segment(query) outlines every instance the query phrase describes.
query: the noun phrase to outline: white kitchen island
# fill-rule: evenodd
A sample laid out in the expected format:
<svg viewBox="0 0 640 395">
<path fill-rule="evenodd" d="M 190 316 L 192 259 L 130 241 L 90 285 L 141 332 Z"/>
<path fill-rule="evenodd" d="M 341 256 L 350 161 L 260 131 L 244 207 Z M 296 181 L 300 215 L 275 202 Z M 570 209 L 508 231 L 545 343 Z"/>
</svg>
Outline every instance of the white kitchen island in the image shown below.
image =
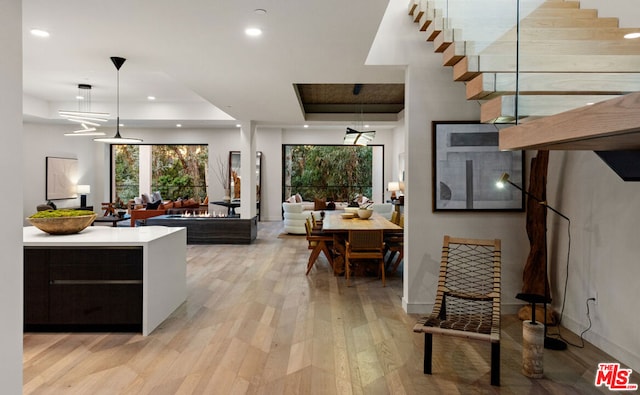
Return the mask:
<svg viewBox="0 0 640 395">
<path fill-rule="evenodd" d="M 149 334 L 186 300 L 186 228 L 153 226 L 130 228 L 91 226 L 76 234 L 70 235 L 49 235 L 32 226 L 23 228 L 23 237 L 25 256 L 25 329 L 30 322 L 36 327 L 47 327 L 48 319 L 53 326 L 76 325 L 82 330 L 83 323 L 99 326 L 101 317 L 110 317 L 108 301 L 115 301 L 122 306 L 135 306 L 133 310 L 136 315 L 141 311 L 141 329 L 143 336 Z M 129 290 L 141 286 L 141 300 L 131 299 L 118 290 Z M 88 294 L 108 304 L 106 308 L 95 301 L 84 303 L 77 299 Z M 140 274 L 134 281 L 121 277 L 124 271 Z M 114 269 L 115 274 L 108 270 L 122 265 L 123 260 L 127 261 L 125 269 Z M 69 315 L 67 310 L 75 310 L 74 315 Z M 86 322 L 80 320 L 89 316 Z M 105 295 L 99 294 L 105 289 Z"/>
</svg>

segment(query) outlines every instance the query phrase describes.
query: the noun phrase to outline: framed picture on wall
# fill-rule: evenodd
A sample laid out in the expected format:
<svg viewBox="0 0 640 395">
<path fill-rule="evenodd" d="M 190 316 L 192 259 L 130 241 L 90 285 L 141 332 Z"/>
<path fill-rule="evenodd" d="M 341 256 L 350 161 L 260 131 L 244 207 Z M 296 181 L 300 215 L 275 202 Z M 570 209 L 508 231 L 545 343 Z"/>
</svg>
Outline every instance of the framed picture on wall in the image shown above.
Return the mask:
<svg viewBox="0 0 640 395">
<path fill-rule="evenodd" d="M 447 121 L 433 121 L 432 127 L 433 164 L 432 168 L 433 192 L 433 211 L 496 211 L 500 210 L 517 211 L 524 211 L 524 194 L 516 188 L 497 188 L 496 183 L 503 173 L 508 173 L 512 182 L 523 186 L 524 151 L 500 151 L 498 145 L 498 137 L 500 125 L 475 122 Z"/>
<path fill-rule="evenodd" d="M 46 157 L 46 200 L 72 199 L 78 197 L 76 187 L 78 177 L 77 172 L 78 160 L 73 158 Z"/>
</svg>

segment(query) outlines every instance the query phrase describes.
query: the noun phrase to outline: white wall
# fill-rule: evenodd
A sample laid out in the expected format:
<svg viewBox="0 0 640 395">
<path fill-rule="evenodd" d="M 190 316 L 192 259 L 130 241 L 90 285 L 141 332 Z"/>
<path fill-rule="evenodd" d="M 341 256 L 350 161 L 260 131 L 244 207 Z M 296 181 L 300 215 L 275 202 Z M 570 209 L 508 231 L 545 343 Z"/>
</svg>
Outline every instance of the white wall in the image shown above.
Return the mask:
<svg viewBox="0 0 640 395">
<path fill-rule="evenodd" d="M 593 325 L 585 338 L 635 370 L 640 371 L 640 317 L 636 304 L 640 298 L 640 288 L 637 283 L 640 276 L 640 240 L 638 229 L 640 222 L 640 184 L 636 182 L 623 182 L 595 153 L 588 151 L 577 152 L 551 151 L 550 156 L 547 197 L 550 205 L 571 218 L 571 244 L 566 301 L 563 324 L 577 334 L 587 328 L 586 299 L 597 295 L 597 305 L 590 304 L 590 313 Z M 549 233 L 550 264 L 553 288 L 555 294 L 554 307 L 560 311 L 566 274 L 568 240 L 567 222 L 550 213 L 549 218 Z"/>
<path fill-rule="evenodd" d="M 619 20 L 619 26 L 621 27 L 640 28 L 640 9 L 637 0 L 580 0 L 580 9 L 598 9 L 598 17 L 617 17 Z"/>
<path fill-rule="evenodd" d="M 3 253 L 0 268 L 0 315 L 1 319 L 0 330 L 0 386 L 3 394 L 20 394 L 22 390 L 22 372 L 23 278 L 22 235 L 21 227 L 22 221 L 22 187 L 24 178 L 20 167 L 23 142 L 22 129 L 22 29 L 21 1 L 4 1 L 0 1 L 0 44 L 3 54 L 0 60 L 0 112 L 2 145 L 0 159 L 0 166 L 3 170 L 0 203 L 4 207 L 2 225 L 0 229 L 0 249 Z"/>
<path fill-rule="evenodd" d="M 69 127 L 57 125 L 31 124 L 24 124 L 23 132 L 25 141 L 22 159 L 24 180 L 23 219 L 32 214 L 36 211 L 36 206 L 46 202 L 46 156 L 62 157 L 78 159 L 78 169 L 79 183 L 91 185 L 91 192 L 87 197 L 87 205 L 94 205 L 94 210 L 99 210 L 102 200 L 102 192 L 105 188 L 98 182 L 102 179 L 96 171 L 95 157 L 101 153 L 102 144 L 95 143 L 89 138 L 63 137 L 64 133 L 69 131 Z M 73 199 L 57 200 L 53 201 L 59 208 L 80 206 L 80 198 Z"/>
</svg>

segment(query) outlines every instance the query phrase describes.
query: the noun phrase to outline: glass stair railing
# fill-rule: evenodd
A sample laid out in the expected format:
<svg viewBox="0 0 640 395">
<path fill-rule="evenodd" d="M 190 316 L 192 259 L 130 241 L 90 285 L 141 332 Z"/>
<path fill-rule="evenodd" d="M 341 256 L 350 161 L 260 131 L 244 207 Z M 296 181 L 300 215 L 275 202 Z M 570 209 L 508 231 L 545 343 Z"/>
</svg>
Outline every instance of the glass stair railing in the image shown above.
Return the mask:
<svg viewBox="0 0 640 395">
<path fill-rule="evenodd" d="M 454 79 L 465 83 L 467 99 L 481 102 L 481 122 L 524 123 L 617 98 L 622 95 L 640 91 L 640 39 L 626 41 L 623 36 L 638 29 L 619 28 L 617 18 L 599 18 L 596 10 L 581 9 L 579 1 L 546 0 L 503 0 L 489 1 L 467 0 L 412 0 L 409 5 L 409 12 L 418 27 L 434 45 L 434 51 L 442 53 L 443 66 L 453 67 Z M 626 99 L 625 106 L 632 102 Z"/>
</svg>

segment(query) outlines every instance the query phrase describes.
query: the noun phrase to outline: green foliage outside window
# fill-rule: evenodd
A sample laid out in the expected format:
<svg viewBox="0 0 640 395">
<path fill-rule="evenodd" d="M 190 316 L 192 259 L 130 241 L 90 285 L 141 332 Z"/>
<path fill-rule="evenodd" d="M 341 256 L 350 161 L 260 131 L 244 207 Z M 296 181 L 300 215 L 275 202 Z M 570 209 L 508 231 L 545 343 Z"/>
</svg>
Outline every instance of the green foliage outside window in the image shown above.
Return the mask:
<svg viewBox="0 0 640 395">
<path fill-rule="evenodd" d="M 285 198 L 299 192 L 304 200 L 311 201 L 315 198 L 339 201 L 351 201 L 357 193 L 372 197 L 372 148 L 367 146 L 295 145 L 286 145 L 284 149 L 284 172 Z"/>
<path fill-rule="evenodd" d="M 206 170 L 208 166 L 208 147 L 204 145 L 151 145 L 151 191 L 139 191 L 139 157 L 140 145 L 114 145 L 115 167 L 116 200 L 120 199 L 124 201 L 137 197 L 144 193 L 149 193 L 159 190 L 163 198 L 174 200 L 180 197 L 194 198 L 203 201 L 206 195 Z"/>
<path fill-rule="evenodd" d="M 137 196 L 140 196 L 139 189 L 139 145 L 117 145 L 112 147 L 115 155 L 115 169 L 116 197 L 121 199 L 125 202 Z"/>
</svg>

